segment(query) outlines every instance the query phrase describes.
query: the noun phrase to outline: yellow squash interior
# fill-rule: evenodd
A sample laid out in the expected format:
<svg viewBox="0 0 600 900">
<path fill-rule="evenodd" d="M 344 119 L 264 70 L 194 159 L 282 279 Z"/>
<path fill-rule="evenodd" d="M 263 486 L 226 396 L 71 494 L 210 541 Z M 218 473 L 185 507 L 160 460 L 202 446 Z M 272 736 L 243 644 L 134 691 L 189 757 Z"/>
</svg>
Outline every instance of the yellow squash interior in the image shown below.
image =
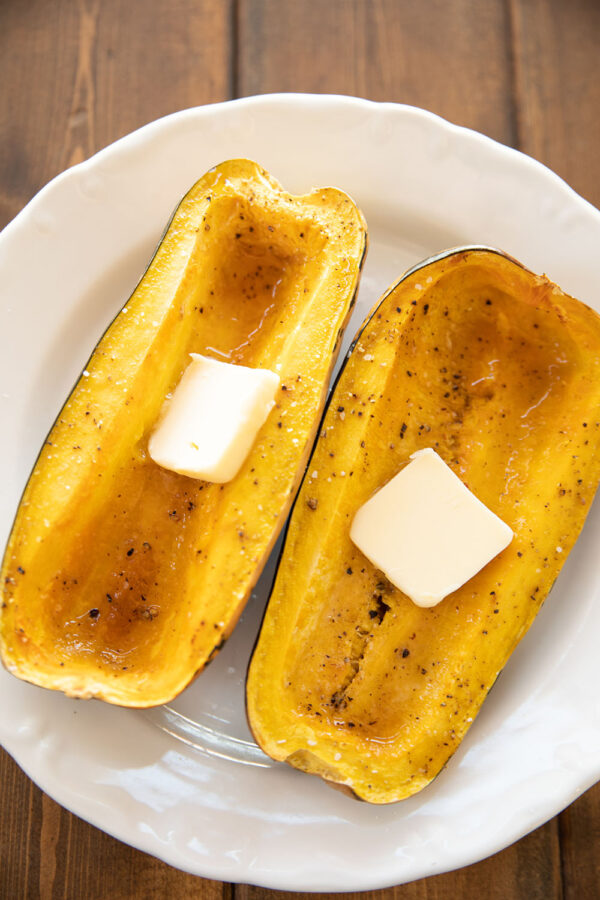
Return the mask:
<svg viewBox="0 0 600 900">
<path fill-rule="evenodd" d="M 344 786 L 359 797 L 378 804 L 403 799 L 429 784 L 456 748 L 514 647 L 532 622 L 581 530 L 600 477 L 600 319 L 593 311 L 501 254 L 479 250 L 452 253 L 415 271 L 390 290 L 368 320 L 338 380 L 293 513 L 277 577 L 250 668 L 247 691 L 249 721 L 257 741 L 270 756 Z M 418 607 L 386 580 L 349 540 L 349 527 L 356 510 L 406 464 L 413 451 L 432 446 L 474 493 L 515 531 L 509 547 L 460 589 L 429 610 Z"/>
<path fill-rule="evenodd" d="M 4 558 L 0 643 L 4 665 L 21 678 L 77 696 L 96 696 L 122 705 L 147 706 L 167 701 L 184 688 L 231 632 L 288 511 L 312 443 L 339 341 L 354 299 L 367 238 L 361 214 L 346 195 L 334 189 L 317 190 L 303 197 L 291 197 L 258 165 L 242 160 L 225 163 L 208 172 L 182 200 L 143 280 L 99 343 L 43 447 L 24 494 Z M 226 485 L 210 484 L 162 469 L 147 456 L 147 442 L 167 394 L 177 385 L 192 352 L 279 373 L 281 381 L 275 405 L 240 473 Z"/>
</svg>

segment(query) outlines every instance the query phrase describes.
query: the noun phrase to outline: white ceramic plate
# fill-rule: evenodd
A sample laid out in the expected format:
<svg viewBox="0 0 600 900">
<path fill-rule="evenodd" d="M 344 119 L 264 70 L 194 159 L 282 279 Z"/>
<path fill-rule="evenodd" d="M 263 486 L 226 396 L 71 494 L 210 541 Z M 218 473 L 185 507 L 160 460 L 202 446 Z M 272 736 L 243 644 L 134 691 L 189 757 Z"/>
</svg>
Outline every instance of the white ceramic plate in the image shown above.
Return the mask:
<svg viewBox="0 0 600 900">
<path fill-rule="evenodd" d="M 287 766 L 269 764 L 249 741 L 243 709 L 243 676 L 272 574 L 271 566 L 228 645 L 206 673 L 167 710 L 146 714 L 93 702 L 79 702 L 27 685 L 0 671 L 0 739 L 21 766 L 50 795 L 72 811 L 110 833 L 181 868 L 208 877 L 285 889 L 339 891 L 379 888 L 462 866 L 504 847 L 555 814 L 600 777 L 600 723 L 598 634 L 600 630 L 600 507 L 598 502 L 539 619 L 516 651 L 458 752 L 430 788 L 398 805 L 379 809 L 351 800 Z M 545 168 L 525 156 L 417 109 L 340 97 L 273 95 L 184 111 L 150 124 L 53 180 L 0 235 L 0 382 L 1 448 L 0 540 L 6 540 L 19 496 L 44 435 L 102 331 L 134 287 L 179 197 L 213 164 L 234 156 L 255 158 L 294 193 L 331 183 L 349 192 L 363 209 L 369 224 L 371 244 L 356 310 L 345 344 L 380 293 L 411 264 L 446 247 L 474 243 L 500 247 L 591 305 L 600 306 L 600 214 Z"/>
</svg>

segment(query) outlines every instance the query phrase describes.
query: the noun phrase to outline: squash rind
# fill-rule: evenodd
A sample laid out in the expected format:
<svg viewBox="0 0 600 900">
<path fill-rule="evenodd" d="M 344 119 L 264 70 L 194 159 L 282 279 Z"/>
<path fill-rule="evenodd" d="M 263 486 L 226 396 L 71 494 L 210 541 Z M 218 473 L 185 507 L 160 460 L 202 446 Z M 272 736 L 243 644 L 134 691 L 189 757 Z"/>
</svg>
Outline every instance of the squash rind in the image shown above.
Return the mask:
<svg viewBox="0 0 600 900">
<path fill-rule="evenodd" d="M 256 741 L 269 756 L 326 779 L 359 798 L 377 804 L 401 800 L 424 788 L 439 773 L 468 729 L 500 670 L 533 620 L 582 527 L 600 477 L 600 320 L 597 314 L 501 252 L 480 246 L 451 250 L 412 269 L 382 297 L 360 331 L 340 372 L 291 518 L 275 582 L 248 673 L 247 716 Z M 351 543 L 348 532 L 353 513 L 419 449 L 433 445 L 474 492 L 516 532 L 513 544 L 461 589 L 430 610 L 419 609 L 389 583 Z M 536 360 L 549 362 L 549 373 L 534 372 Z M 517 352 L 506 352 L 516 338 L 528 345 Z M 497 358 L 499 346 L 505 351 L 504 378 Z M 489 342 L 489 353 L 478 349 L 479 339 Z"/>
</svg>

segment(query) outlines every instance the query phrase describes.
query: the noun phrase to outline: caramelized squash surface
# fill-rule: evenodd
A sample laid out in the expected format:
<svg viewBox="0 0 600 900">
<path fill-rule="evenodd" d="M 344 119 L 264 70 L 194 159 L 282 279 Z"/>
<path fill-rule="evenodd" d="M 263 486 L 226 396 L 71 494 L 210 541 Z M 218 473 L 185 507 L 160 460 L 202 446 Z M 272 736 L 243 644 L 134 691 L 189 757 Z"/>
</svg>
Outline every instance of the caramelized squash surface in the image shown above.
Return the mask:
<svg viewBox="0 0 600 900">
<path fill-rule="evenodd" d="M 23 679 L 79 697 L 98 697 L 121 705 L 148 706 L 171 700 L 202 669 L 233 628 L 286 517 L 314 437 L 341 335 L 353 304 L 367 239 L 362 215 L 346 195 L 329 187 L 301 197 L 290 196 L 256 163 L 240 160 L 225 163 L 208 172 L 182 200 L 141 283 L 101 340 L 45 442 L 20 504 L 4 559 L 0 646 L 5 667 Z M 281 380 L 276 403 L 239 474 L 226 485 L 209 484 L 159 468 L 147 455 L 147 442 L 167 394 L 177 385 L 192 352 L 277 372 Z"/>
<path fill-rule="evenodd" d="M 258 743 L 269 756 L 321 777 L 374 804 L 396 801 L 414 794 L 434 778 L 457 747 L 510 654 L 532 622 L 581 530 L 600 477 L 600 318 L 593 311 L 502 254 L 473 248 L 439 257 L 409 273 L 389 291 L 363 327 L 338 379 L 292 517 L 272 594 L 249 670 L 246 699 L 250 725 Z M 515 536 L 508 548 L 461 588 L 432 609 L 419 608 L 386 580 L 350 541 L 349 530 L 355 511 L 406 464 L 413 451 L 432 446 L 471 490 L 513 529 Z"/>
</svg>

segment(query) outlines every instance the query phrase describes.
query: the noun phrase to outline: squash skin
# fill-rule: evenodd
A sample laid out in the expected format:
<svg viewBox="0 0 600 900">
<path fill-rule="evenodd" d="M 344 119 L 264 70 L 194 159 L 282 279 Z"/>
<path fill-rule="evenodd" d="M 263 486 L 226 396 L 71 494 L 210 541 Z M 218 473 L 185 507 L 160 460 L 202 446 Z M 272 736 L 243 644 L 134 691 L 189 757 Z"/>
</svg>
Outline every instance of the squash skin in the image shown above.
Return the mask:
<svg viewBox="0 0 600 900">
<path fill-rule="evenodd" d="M 147 707 L 167 702 L 183 690 L 217 652 L 234 627 L 287 516 L 315 436 L 340 340 L 354 302 L 367 243 L 365 219 L 347 195 L 330 187 L 297 198 L 289 194 L 255 162 L 234 159 L 210 170 L 186 195 L 172 217 L 154 257 L 135 291 L 103 336 L 44 443 L 18 509 L 2 565 L 3 604 L 0 613 L 0 651 L 5 667 L 21 679 L 77 697 L 95 697 L 124 706 Z M 281 378 L 276 404 L 238 475 L 226 485 L 213 485 L 163 470 L 148 457 L 146 445 L 166 395 L 176 386 L 188 362 L 191 351 L 245 365 L 275 369 Z"/>
<path fill-rule="evenodd" d="M 274 585 L 247 677 L 247 710 L 250 727 L 259 746 L 271 757 L 318 776 L 354 797 L 378 804 L 400 801 L 429 785 L 458 747 L 500 671 L 539 610 L 582 527 L 600 479 L 600 319 L 595 312 L 497 250 L 466 247 L 426 261 L 409 272 L 385 294 L 363 326 L 338 377 L 306 475 L 295 504 Z M 431 609 L 420 609 L 386 580 L 349 540 L 352 514 L 407 461 L 411 453 L 432 445 L 473 492 L 514 529 L 513 543 L 462 588 Z"/>
</svg>

